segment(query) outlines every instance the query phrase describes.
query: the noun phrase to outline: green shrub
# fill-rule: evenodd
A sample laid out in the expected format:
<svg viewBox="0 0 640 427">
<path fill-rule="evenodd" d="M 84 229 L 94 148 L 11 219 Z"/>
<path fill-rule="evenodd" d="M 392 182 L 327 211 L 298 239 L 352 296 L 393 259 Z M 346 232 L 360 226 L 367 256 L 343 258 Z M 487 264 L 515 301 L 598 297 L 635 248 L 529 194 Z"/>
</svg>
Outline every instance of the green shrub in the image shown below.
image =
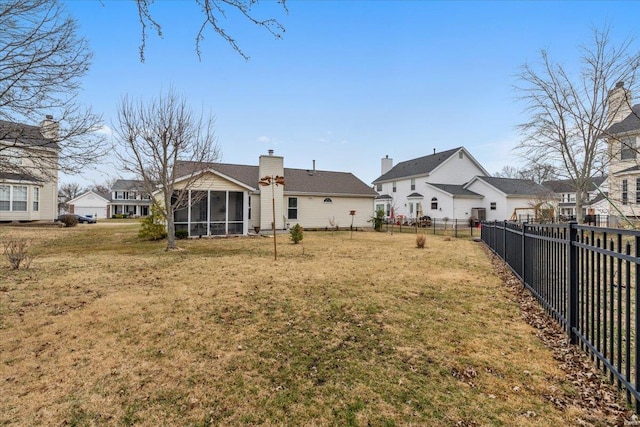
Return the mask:
<svg viewBox="0 0 640 427">
<path fill-rule="evenodd" d="M 189 235 L 188 230 L 176 230 L 175 233 L 175 237 L 178 239 L 184 239 L 188 238 Z"/>
<path fill-rule="evenodd" d="M 78 220 L 77 219 L 74 215 L 67 214 L 65 215 L 61 215 L 58 219 L 59 221 L 65 225 L 65 227 L 73 227 L 77 225 L 78 224 Z"/>
<path fill-rule="evenodd" d="M 150 215 L 143 219 L 138 235 L 141 238 L 152 240 L 160 240 L 167 237 L 167 231 L 164 224 L 166 217 L 162 209 L 152 204 Z"/>
<path fill-rule="evenodd" d="M 301 224 L 295 224 L 289 231 L 290 235 L 290 239 L 292 240 L 294 244 L 298 244 L 299 242 L 303 240 L 303 228 L 299 225 Z"/>
</svg>

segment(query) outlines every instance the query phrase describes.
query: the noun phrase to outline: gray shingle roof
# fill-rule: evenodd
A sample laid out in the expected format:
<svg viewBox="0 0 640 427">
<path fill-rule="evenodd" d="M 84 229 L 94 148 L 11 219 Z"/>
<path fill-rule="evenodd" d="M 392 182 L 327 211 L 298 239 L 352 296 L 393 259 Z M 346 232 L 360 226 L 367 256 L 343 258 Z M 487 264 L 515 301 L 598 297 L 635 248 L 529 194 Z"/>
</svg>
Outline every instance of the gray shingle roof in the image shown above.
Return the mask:
<svg viewBox="0 0 640 427">
<path fill-rule="evenodd" d="M 312 193 L 326 195 L 351 195 L 372 197 L 377 195 L 376 191 L 356 177 L 351 173 L 319 170 L 311 171 L 303 169 L 284 168 L 285 188 L 285 193 Z M 217 163 L 209 163 L 203 168 L 209 168 L 253 188 L 258 188 L 259 170 L 258 166 Z M 177 167 L 178 176 L 184 176 L 194 172 L 198 164 L 186 162 L 180 162 Z"/>
<path fill-rule="evenodd" d="M 625 118 L 621 121 L 610 126 L 606 131 L 607 133 L 612 134 L 616 134 L 629 132 L 633 131 L 640 130 L 640 104 L 637 104 L 632 107 L 632 112 Z"/>
<path fill-rule="evenodd" d="M 548 192 L 546 188 L 539 184 L 538 184 L 531 180 L 504 178 L 482 176 L 478 178 L 486 182 L 507 195 L 539 196 Z"/>
<path fill-rule="evenodd" d="M 0 120 L 0 141 L 3 140 L 8 141 L 11 143 L 17 143 L 33 147 L 41 147 L 59 149 L 58 144 L 52 139 L 46 138 L 42 135 L 40 127 L 16 123 Z"/>
<path fill-rule="evenodd" d="M 484 197 L 479 194 L 472 191 L 468 190 L 462 185 L 438 184 L 430 183 L 428 184 L 439 189 L 454 196 L 454 197 L 458 196 L 475 197 Z"/>
<path fill-rule="evenodd" d="M 28 181 L 38 183 L 45 181 L 43 180 L 27 174 L 17 173 L 8 173 L 0 172 L 0 180 L 9 180 L 24 181 Z"/>
<path fill-rule="evenodd" d="M 565 180 L 551 180 L 543 182 L 542 185 L 549 190 L 555 193 L 569 193 L 577 191 L 574 184 L 572 180 L 567 179 Z M 595 191 L 597 187 L 601 186 L 608 176 L 600 176 L 596 177 L 592 177 L 588 187 L 588 191 Z"/>
<path fill-rule="evenodd" d="M 136 191 L 144 191 L 144 186 L 142 181 L 138 180 L 118 179 L 113 184 L 111 188 L 112 191 L 127 191 L 131 190 Z"/>
<path fill-rule="evenodd" d="M 396 165 L 390 170 L 373 181 L 374 184 L 380 182 L 403 178 L 418 175 L 425 175 L 429 173 L 464 147 L 459 147 L 453 149 L 414 159 L 401 162 Z"/>
<path fill-rule="evenodd" d="M 416 192 L 414 192 L 410 194 L 406 197 L 411 198 L 420 198 L 425 197 L 421 194 Z"/>
<path fill-rule="evenodd" d="M 636 172 L 636 171 L 640 170 L 640 166 L 636 165 L 629 168 L 615 172 L 614 174 L 616 175 L 621 174 L 632 172 Z"/>
</svg>

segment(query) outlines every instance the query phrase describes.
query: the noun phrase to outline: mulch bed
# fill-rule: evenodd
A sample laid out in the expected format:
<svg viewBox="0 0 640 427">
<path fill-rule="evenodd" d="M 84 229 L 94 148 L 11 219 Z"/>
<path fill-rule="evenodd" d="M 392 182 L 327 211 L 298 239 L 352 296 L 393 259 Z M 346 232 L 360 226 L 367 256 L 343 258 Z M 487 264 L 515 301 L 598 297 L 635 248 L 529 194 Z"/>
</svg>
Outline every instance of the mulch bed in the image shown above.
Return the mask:
<svg viewBox="0 0 640 427">
<path fill-rule="evenodd" d="M 613 426 L 640 426 L 640 422 L 637 416 L 626 402 L 623 391 L 618 391 L 617 387 L 609 382 L 602 371 L 596 369 L 596 364 L 578 346 L 570 345 L 567 334 L 554 319 L 549 316 L 538 302 L 513 273 L 503 260 L 489 250 L 487 246 L 482 244 L 496 271 L 510 291 L 514 300 L 521 307 L 523 319 L 537 330 L 536 334 L 540 340 L 552 350 L 553 355 L 559 366 L 566 374 L 566 379 L 572 383 L 577 393 L 571 395 L 553 394 L 545 397 L 557 407 L 562 410 L 572 406 L 588 409 L 589 417 L 583 420 L 583 425 L 588 426 L 602 425 Z"/>
</svg>

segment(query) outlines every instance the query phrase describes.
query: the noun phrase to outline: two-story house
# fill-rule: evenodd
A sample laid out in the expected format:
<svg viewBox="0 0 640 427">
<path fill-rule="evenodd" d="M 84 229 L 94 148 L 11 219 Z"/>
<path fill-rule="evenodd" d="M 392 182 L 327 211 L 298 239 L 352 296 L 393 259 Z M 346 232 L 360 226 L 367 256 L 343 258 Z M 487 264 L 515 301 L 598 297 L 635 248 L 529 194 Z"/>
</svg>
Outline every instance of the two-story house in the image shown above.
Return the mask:
<svg viewBox="0 0 640 427">
<path fill-rule="evenodd" d="M 108 206 L 107 216 L 120 215 L 125 215 L 129 217 L 142 217 L 150 215 L 151 195 L 145 189 L 142 181 L 134 180 L 118 179 L 113 184 L 111 190 L 111 199 Z"/>
<path fill-rule="evenodd" d="M 58 134 L 58 125 L 50 115 L 39 126 L 35 126 L 4 121 L 0 121 L 0 222 L 11 221 L 31 221 L 44 220 L 53 221 L 57 216 L 58 156 L 60 149 L 57 142 Z"/>
<path fill-rule="evenodd" d="M 503 220 L 508 219 L 518 212 L 529 210 L 533 217 L 545 190 L 533 181 L 490 177 L 487 172 L 463 146 L 402 162 L 394 166 L 392 160 L 387 156 L 381 160 L 381 176 L 372 182 L 378 194 L 374 207 L 375 211 L 383 210 L 386 216 L 409 221 L 424 216 L 438 219 L 461 220 L 466 221 L 472 218 L 476 220 Z"/>
<path fill-rule="evenodd" d="M 618 216 L 624 216 L 635 219 L 640 218 L 640 167 L 638 162 L 640 158 L 638 154 L 640 133 L 640 103 L 631 107 L 631 93 L 622 83 L 618 83 L 615 88 L 610 91 L 609 96 L 610 127 L 606 131 L 606 139 L 608 146 L 609 161 L 608 174 L 609 198 L 611 202 L 608 214 L 613 217 Z"/>
<path fill-rule="evenodd" d="M 565 179 L 563 180 L 551 180 L 543 182 L 542 185 L 550 191 L 554 196 L 552 202 L 555 210 L 556 218 L 560 220 L 568 220 L 575 219 L 576 215 L 576 190 L 571 180 Z M 609 204 L 607 200 L 608 194 L 608 181 L 607 176 L 599 176 L 590 179 L 586 195 L 587 199 L 583 205 L 583 217 L 591 216 L 595 215 L 600 216 L 608 216 Z"/>
</svg>

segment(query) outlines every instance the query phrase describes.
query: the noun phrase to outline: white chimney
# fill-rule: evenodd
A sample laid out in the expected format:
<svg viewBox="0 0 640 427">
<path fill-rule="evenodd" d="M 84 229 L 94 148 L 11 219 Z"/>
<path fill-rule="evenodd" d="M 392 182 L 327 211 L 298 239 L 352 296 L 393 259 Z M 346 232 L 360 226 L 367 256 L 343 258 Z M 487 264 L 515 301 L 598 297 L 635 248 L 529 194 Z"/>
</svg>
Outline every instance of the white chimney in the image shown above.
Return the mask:
<svg viewBox="0 0 640 427">
<path fill-rule="evenodd" d="M 618 82 L 614 89 L 610 90 L 608 94 L 608 124 L 609 126 L 625 119 L 632 112 L 631 105 L 631 94 L 629 90 L 624 87 L 624 82 Z"/>
<path fill-rule="evenodd" d="M 381 175 L 385 174 L 393 168 L 393 161 L 387 154 L 386 157 L 381 159 Z"/>
<path fill-rule="evenodd" d="M 273 149 L 269 149 L 268 151 L 268 155 L 271 156 L 273 156 L 274 152 L 274 151 Z"/>
<path fill-rule="evenodd" d="M 59 123 L 53 120 L 53 115 L 46 115 L 45 119 L 40 123 L 41 132 L 44 138 L 51 139 L 57 141 L 59 137 Z"/>
</svg>

